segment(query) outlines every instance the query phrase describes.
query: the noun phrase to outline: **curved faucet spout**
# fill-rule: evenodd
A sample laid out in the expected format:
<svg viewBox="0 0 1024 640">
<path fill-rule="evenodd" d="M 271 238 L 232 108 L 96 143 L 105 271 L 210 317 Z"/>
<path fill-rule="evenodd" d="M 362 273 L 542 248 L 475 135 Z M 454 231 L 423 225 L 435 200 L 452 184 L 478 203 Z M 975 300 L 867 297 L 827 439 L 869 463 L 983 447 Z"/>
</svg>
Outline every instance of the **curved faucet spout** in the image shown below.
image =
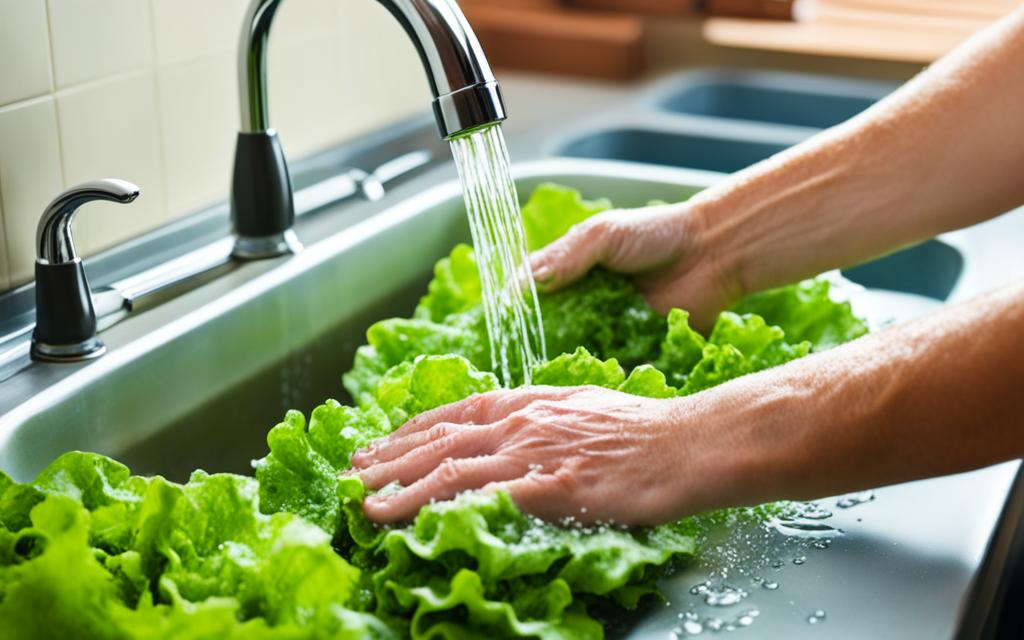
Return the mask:
<svg viewBox="0 0 1024 640">
<path fill-rule="evenodd" d="M 293 231 L 294 209 L 291 184 L 286 160 L 275 131 L 271 128 L 268 114 L 266 61 L 271 25 L 282 0 L 252 0 L 245 18 L 239 50 L 239 78 L 241 93 L 241 128 L 237 143 L 231 197 L 232 224 L 235 237 L 233 256 L 242 259 L 268 258 L 297 251 L 300 247 Z M 398 20 L 412 40 L 423 62 L 434 97 L 433 106 L 441 136 L 448 139 L 505 119 L 505 109 L 499 88 L 474 33 L 454 0 L 378 0 Z"/>
<path fill-rule="evenodd" d="M 498 85 L 474 33 L 454 0 L 378 0 L 400 23 L 413 42 L 423 63 L 434 98 L 433 106 L 442 138 L 450 138 L 473 129 L 504 120 L 506 113 Z M 253 0 L 246 16 L 239 51 L 239 71 L 241 94 L 241 114 L 242 132 L 259 133 L 270 129 L 267 105 L 266 76 L 266 54 L 271 25 L 281 0 Z"/>
</svg>

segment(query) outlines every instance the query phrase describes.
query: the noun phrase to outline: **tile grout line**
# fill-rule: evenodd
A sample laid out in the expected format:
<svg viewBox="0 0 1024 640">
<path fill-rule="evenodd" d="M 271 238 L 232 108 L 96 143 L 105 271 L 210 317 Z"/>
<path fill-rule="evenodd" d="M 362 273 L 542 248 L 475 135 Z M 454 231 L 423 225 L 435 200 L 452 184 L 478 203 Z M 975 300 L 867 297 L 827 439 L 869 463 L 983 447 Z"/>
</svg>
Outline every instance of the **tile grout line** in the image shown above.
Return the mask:
<svg viewBox="0 0 1024 640">
<path fill-rule="evenodd" d="M 153 62 L 151 69 L 153 86 L 155 94 L 155 105 L 158 130 L 160 169 L 161 197 L 160 216 L 155 225 L 143 233 L 147 233 L 163 226 L 171 219 L 170 213 L 167 170 L 168 165 L 166 131 L 166 125 L 164 118 L 162 101 L 163 97 L 163 84 L 159 77 L 162 67 L 160 63 L 157 43 L 156 10 L 154 4 L 155 0 L 147 0 L 149 11 L 149 27 L 151 35 L 151 50 Z"/>
<path fill-rule="evenodd" d="M 64 145 L 63 135 L 61 130 L 60 115 L 60 107 L 57 90 L 55 57 L 53 46 L 54 37 L 52 29 L 51 8 L 51 4 L 52 0 L 46 0 L 47 25 L 48 39 L 48 46 L 50 53 L 50 61 L 52 86 L 51 97 L 53 101 L 54 109 L 54 123 L 57 136 L 59 160 L 60 184 L 66 188 L 66 175 Z"/>
</svg>

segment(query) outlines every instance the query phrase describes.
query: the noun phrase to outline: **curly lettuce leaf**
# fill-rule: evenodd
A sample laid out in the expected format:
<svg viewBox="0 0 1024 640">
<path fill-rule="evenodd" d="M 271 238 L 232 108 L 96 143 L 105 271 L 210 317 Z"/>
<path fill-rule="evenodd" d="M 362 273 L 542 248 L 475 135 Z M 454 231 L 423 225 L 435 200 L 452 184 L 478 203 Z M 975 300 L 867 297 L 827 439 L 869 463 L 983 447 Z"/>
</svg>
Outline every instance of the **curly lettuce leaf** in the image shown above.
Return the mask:
<svg viewBox="0 0 1024 640">
<path fill-rule="evenodd" d="M 428 286 L 428 294 L 422 298 L 415 313 L 415 317 L 441 322 L 450 315 L 463 312 L 481 303 L 482 297 L 480 276 L 473 250 L 468 244 L 458 244 L 447 257 L 442 259 L 435 265 L 433 278 Z"/>
<path fill-rule="evenodd" d="M 566 353 L 540 365 L 533 371 L 533 383 L 537 385 L 568 386 L 594 385 L 615 389 L 625 382 L 626 376 L 618 361 L 613 358 L 603 361 L 593 356 L 583 347 L 579 347 L 572 354 Z"/>
<path fill-rule="evenodd" d="M 830 296 L 831 285 L 826 279 L 811 279 L 795 284 L 750 295 L 735 305 L 732 310 L 739 314 L 755 314 L 762 317 L 768 323 L 780 327 L 790 343 L 809 342 L 815 351 L 826 350 L 864 335 L 869 331 L 866 323 L 854 314 L 849 302 L 835 302 Z"/>
<path fill-rule="evenodd" d="M 522 208 L 523 221 L 529 250 L 533 251 L 543 247 L 567 233 L 571 227 L 602 211 L 612 208 L 611 202 L 606 199 L 591 201 L 584 200 L 579 192 L 573 189 L 552 183 L 545 183 L 536 188 L 528 201 Z"/>
<path fill-rule="evenodd" d="M 652 398 L 670 398 L 678 395 L 678 389 L 669 385 L 665 374 L 651 365 L 642 365 L 633 369 L 626 380 L 617 388 L 620 391 L 634 395 Z"/>
<path fill-rule="evenodd" d="M 539 300 L 549 358 L 573 352 L 580 346 L 601 358 L 615 358 L 626 368 L 653 361 L 657 356 L 666 331 L 664 318 L 649 306 L 627 277 L 597 268 L 574 285 L 553 293 L 540 295 Z"/>
<path fill-rule="evenodd" d="M 29 484 L 5 483 L 4 497 L 16 486 L 31 487 L 41 499 L 29 509 L 29 525 L 16 532 L 2 527 L 0 537 L 0 617 L 5 637 L 32 638 L 339 638 L 391 637 L 395 634 L 376 617 L 352 608 L 361 573 L 333 551 L 328 533 L 292 514 L 262 515 L 257 507 L 257 482 L 249 477 L 196 472 L 185 485 L 130 476 L 124 466 L 102 456 L 73 452 L 60 457 Z M 120 504 L 123 521 L 116 535 L 110 536 L 109 519 Z"/>
</svg>

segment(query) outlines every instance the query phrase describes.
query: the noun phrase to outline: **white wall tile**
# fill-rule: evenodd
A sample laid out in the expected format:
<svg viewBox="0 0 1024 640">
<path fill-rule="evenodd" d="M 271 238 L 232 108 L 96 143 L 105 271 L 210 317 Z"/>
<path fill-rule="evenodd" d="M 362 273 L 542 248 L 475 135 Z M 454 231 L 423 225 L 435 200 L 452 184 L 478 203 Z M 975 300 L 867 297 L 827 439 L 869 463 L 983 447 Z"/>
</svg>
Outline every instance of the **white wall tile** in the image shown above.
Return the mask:
<svg viewBox="0 0 1024 640">
<path fill-rule="evenodd" d="M 205 205 L 225 198 L 229 187 L 235 140 L 239 125 L 237 82 L 234 51 L 164 69 L 158 73 L 164 156 L 166 199 L 170 215 L 175 216 L 193 212 Z"/>
<path fill-rule="evenodd" d="M 337 15 L 327 35 L 299 40 L 272 37 L 269 51 L 268 88 L 271 124 L 280 132 L 282 143 L 289 158 L 297 158 L 429 107 L 431 98 L 423 68 L 411 43 L 399 24 L 383 8 L 372 2 L 358 3 L 336 3 Z"/>
<path fill-rule="evenodd" d="M 162 65 L 171 65 L 229 51 L 233 52 L 237 50 L 244 14 L 249 4 L 249 0 L 153 0 L 154 25 L 158 62 Z M 294 0 L 288 0 L 286 6 Z"/>
<path fill-rule="evenodd" d="M 4 225 L 2 202 L 2 189 L 0 189 L 0 237 L 0 266 L 0 291 L 8 289 L 11 286 L 9 274 L 9 258 L 6 246 L 7 245 L 6 232 Z"/>
<path fill-rule="evenodd" d="M 167 220 L 164 198 L 162 156 L 155 76 L 152 72 L 145 72 L 58 93 L 57 100 L 65 185 L 69 186 L 97 178 L 119 178 L 139 184 L 143 193 L 135 203 L 128 205 L 105 203 L 91 204 L 76 220 L 76 236 L 80 252 L 88 255 L 159 226 Z"/>
<path fill-rule="evenodd" d="M 0 105 L 6 104 L 51 92 L 52 84 L 50 60 L 50 46 L 47 25 L 46 4 L 40 0 L 0 0 Z"/>
<path fill-rule="evenodd" d="M 115 74 L 149 68 L 153 63 L 153 42 L 150 3 L 146 0 L 48 0 L 54 72 L 57 89 L 61 89 L 92 80 L 101 79 Z"/>
<path fill-rule="evenodd" d="M 332 129 L 345 119 L 345 101 L 360 100 L 359 96 L 353 94 L 347 80 L 343 78 L 336 52 L 336 43 L 333 37 L 325 36 L 303 42 L 271 41 L 268 65 L 269 119 L 272 127 L 278 130 L 286 154 L 289 159 L 300 157 L 323 147 L 337 139 L 337 132 Z"/>
<path fill-rule="evenodd" d="M 390 13 L 376 2 L 346 5 L 336 38 L 339 60 L 351 91 L 363 98 L 347 105 L 340 138 L 348 138 L 430 108 L 432 97 L 424 68 L 410 39 Z"/>
<path fill-rule="evenodd" d="M 339 22 L 339 12 L 347 13 L 355 5 L 361 3 L 376 4 L 370 0 L 283 0 L 274 19 L 270 41 L 279 43 L 286 42 L 291 43 L 304 41 L 333 34 Z"/>
<path fill-rule="evenodd" d="M 4 216 L 5 241 L 12 281 L 16 286 L 33 278 L 35 252 L 35 232 L 39 218 L 47 204 L 62 190 L 63 182 L 54 98 L 47 96 L 0 109 L 0 185 Z"/>
</svg>

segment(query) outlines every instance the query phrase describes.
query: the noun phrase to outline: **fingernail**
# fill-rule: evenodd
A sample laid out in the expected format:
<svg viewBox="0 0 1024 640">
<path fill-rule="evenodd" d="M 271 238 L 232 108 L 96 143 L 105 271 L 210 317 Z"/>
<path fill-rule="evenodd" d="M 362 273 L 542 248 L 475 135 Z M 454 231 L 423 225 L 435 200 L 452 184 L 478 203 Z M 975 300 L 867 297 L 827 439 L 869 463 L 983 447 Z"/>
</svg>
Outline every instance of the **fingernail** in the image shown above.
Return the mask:
<svg viewBox="0 0 1024 640">
<path fill-rule="evenodd" d="M 551 279 L 553 275 L 552 269 L 548 265 L 543 265 L 533 271 L 534 280 L 539 284 L 545 283 Z"/>
</svg>

